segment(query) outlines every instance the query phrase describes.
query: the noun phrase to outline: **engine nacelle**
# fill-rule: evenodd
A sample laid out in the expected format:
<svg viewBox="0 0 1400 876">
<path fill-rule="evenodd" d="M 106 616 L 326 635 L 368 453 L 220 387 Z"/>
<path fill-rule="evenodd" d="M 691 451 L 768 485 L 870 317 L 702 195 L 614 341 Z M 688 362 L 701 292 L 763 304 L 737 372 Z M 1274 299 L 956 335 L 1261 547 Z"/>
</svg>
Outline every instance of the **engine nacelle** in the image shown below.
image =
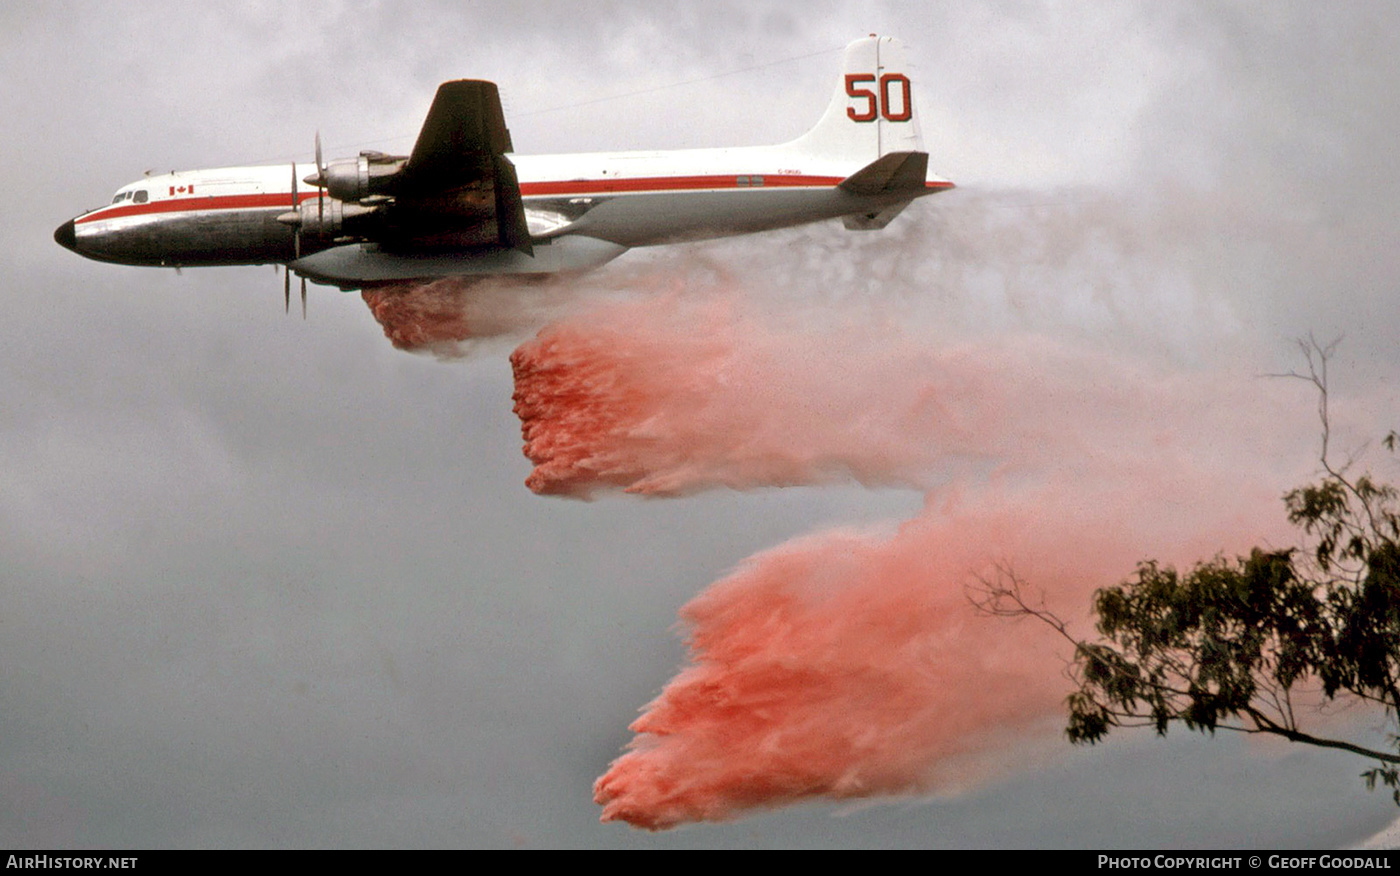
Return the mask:
<svg viewBox="0 0 1400 876">
<path fill-rule="evenodd" d="M 287 224 L 298 225 L 303 235 L 315 238 L 334 238 L 363 235 L 373 230 L 375 223 L 379 221 L 380 207 L 367 207 L 330 198 L 303 201 L 296 211 L 281 215 L 277 219 Z"/>
<path fill-rule="evenodd" d="M 393 178 L 399 173 L 407 162 L 407 157 L 387 155 L 379 152 L 362 152 L 357 158 L 339 159 L 329 162 L 326 167 L 326 191 L 331 197 L 340 201 L 357 202 L 372 195 L 387 194 L 392 188 Z"/>
</svg>

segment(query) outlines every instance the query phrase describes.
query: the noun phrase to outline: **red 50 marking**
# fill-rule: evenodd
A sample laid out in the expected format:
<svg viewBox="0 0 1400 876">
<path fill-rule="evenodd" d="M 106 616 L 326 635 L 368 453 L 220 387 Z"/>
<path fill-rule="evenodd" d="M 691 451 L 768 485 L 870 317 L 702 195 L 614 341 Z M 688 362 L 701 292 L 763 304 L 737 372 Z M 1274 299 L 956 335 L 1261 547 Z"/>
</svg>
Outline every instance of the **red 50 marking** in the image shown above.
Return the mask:
<svg viewBox="0 0 1400 876">
<path fill-rule="evenodd" d="M 862 101 L 860 105 L 854 104 L 847 107 L 847 117 L 856 122 L 868 122 L 876 120 L 877 116 L 892 122 L 909 121 L 912 117 L 911 82 L 904 74 L 890 73 L 878 78 L 878 92 L 862 85 L 877 83 L 875 74 L 846 74 L 845 79 L 845 89 L 848 96 L 856 101 Z"/>
</svg>

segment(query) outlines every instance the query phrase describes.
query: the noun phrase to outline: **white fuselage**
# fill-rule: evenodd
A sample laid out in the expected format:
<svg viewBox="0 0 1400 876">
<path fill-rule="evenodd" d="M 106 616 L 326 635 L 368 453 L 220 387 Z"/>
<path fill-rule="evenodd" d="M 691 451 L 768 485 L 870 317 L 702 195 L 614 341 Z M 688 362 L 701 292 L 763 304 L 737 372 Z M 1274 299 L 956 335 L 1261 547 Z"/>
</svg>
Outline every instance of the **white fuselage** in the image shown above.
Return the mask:
<svg viewBox="0 0 1400 876">
<path fill-rule="evenodd" d="M 586 236 L 625 248 L 755 232 L 887 207 L 873 199 L 868 203 L 835 187 L 857 167 L 807 163 L 777 146 L 668 152 L 633 152 L 509 157 L 515 166 L 532 236 L 543 241 L 566 234 Z M 281 263 L 293 260 L 293 229 L 276 219 L 294 207 L 292 181 L 317 172 L 312 164 L 218 168 L 154 175 L 120 188 L 113 202 L 73 219 L 74 249 L 90 258 L 127 264 L 175 266 Z M 320 191 L 299 183 L 295 203 L 315 203 Z M 945 180 L 929 178 L 929 192 L 952 186 Z M 325 246 L 305 240 L 303 255 Z"/>
</svg>

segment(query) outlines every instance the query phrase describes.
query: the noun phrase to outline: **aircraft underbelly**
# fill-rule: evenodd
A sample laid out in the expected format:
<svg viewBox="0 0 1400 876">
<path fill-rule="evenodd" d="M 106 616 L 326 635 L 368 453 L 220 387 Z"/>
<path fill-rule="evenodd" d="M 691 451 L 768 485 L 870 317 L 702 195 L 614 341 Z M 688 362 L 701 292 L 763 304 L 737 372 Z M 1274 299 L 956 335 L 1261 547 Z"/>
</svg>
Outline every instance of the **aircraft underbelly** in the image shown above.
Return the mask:
<svg viewBox="0 0 1400 876">
<path fill-rule="evenodd" d="M 351 244 L 331 248 L 290 263 L 291 268 L 315 282 L 351 288 L 446 276 L 507 274 L 526 275 L 588 270 L 604 264 L 625 252 L 628 247 L 592 237 L 570 234 L 535 243 L 532 254 L 500 247 L 453 253 L 404 253 L 386 252 L 373 245 Z"/>
<path fill-rule="evenodd" d="M 745 234 L 882 209 L 897 201 L 908 201 L 908 194 L 897 197 L 862 197 L 834 188 L 825 187 L 799 190 L 778 188 L 685 193 L 679 197 L 669 192 L 620 195 L 601 203 L 569 227 L 568 232 L 592 236 L 628 247 L 638 247 Z"/>
</svg>

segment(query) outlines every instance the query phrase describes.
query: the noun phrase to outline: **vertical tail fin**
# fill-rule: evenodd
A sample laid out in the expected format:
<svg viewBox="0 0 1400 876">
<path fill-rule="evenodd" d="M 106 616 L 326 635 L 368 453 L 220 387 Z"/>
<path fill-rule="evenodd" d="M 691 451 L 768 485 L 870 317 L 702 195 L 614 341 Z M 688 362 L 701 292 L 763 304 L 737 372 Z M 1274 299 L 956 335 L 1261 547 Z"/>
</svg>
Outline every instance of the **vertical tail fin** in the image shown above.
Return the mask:
<svg viewBox="0 0 1400 876">
<path fill-rule="evenodd" d="M 893 152 L 923 152 L 924 148 L 914 97 L 912 81 L 902 42 L 894 38 L 872 36 L 850 43 L 845 51 L 842 73 L 827 109 L 816 126 L 786 146 L 814 159 L 866 163 Z"/>
</svg>

